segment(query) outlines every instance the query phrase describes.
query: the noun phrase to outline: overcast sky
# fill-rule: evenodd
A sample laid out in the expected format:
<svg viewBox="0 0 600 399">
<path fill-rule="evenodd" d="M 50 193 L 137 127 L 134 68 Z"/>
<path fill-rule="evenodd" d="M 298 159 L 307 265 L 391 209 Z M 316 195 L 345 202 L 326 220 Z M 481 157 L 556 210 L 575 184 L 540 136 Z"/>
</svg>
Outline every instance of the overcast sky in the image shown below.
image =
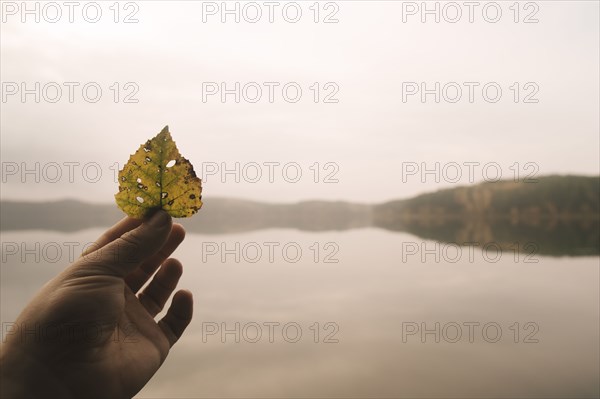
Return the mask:
<svg viewBox="0 0 600 399">
<path fill-rule="evenodd" d="M 504 178 L 567 173 L 597 175 L 599 170 L 599 3 L 595 1 L 554 1 L 521 3 L 517 11 L 512 2 L 479 2 L 469 23 L 469 9 L 458 2 L 462 16 L 455 24 L 457 7 L 439 2 L 440 23 L 430 14 L 421 15 L 420 2 L 358 1 L 278 3 L 273 9 L 273 23 L 269 22 L 269 8 L 263 2 L 239 3 L 240 23 L 234 21 L 235 15 L 221 15 L 221 2 L 151 2 L 120 3 L 118 16 L 112 2 L 99 3 L 103 15 L 93 24 L 96 8 L 82 1 L 73 11 L 74 23 L 69 22 L 68 8 L 58 1 L 63 17 L 54 24 L 57 8 L 39 3 L 39 23 L 32 14 L 22 14 L 21 2 L 2 2 L 1 51 L 2 110 L 1 115 L 2 199 L 44 200 L 62 198 L 75 198 L 97 202 L 111 202 L 117 189 L 115 170 L 145 141 L 168 124 L 179 149 L 205 178 L 204 197 L 225 196 L 288 202 L 315 198 L 370 202 L 406 197 L 427 191 L 469 183 L 467 162 L 473 162 L 474 181 L 496 177 L 498 166 Z M 240 82 L 240 103 L 229 93 L 223 103 L 219 92 L 211 96 L 210 90 L 232 89 Z M 440 162 L 440 181 L 432 174 L 423 176 L 413 166 L 432 168 Z M 410 90 L 432 89 L 440 82 L 440 103 L 435 103 L 435 94 L 411 94 Z M 223 167 L 234 170 L 236 161 L 240 166 L 240 181 L 236 183 L 234 174 L 222 175 Z M 34 91 L 38 81 L 40 102 L 36 104 L 34 92 L 21 97 L 23 87 Z M 456 164 L 461 165 L 462 178 L 455 184 Z M 250 23 L 259 9 L 263 15 L 257 23 Z M 100 87 L 103 95 L 94 103 L 96 87 Z M 57 86 L 62 87 L 62 96 L 55 103 Z M 298 22 L 292 23 L 299 8 L 303 12 Z M 252 104 L 259 86 L 263 96 Z M 255 181 L 258 164 L 263 177 Z M 463 96 L 452 104 L 460 87 Z M 69 83 L 73 88 L 73 103 L 69 98 Z M 469 87 L 473 87 L 473 103 L 469 99 Z M 273 103 L 269 98 L 269 87 L 273 87 Z M 497 4 L 503 14 L 496 19 Z M 123 23 L 126 17 L 138 23 Z"/>
</svg>

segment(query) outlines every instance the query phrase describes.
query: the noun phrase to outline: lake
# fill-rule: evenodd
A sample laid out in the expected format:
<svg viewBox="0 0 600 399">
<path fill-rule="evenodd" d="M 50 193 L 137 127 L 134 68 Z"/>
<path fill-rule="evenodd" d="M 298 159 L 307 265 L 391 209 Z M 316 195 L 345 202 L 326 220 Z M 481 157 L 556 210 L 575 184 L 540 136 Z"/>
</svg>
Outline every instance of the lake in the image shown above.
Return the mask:
<svg viewBox="0 0 600 399">
<path fill-rule="evenodd" d="M 306 232 L 290 229 L 271 229 L 232 234 L 189 234 L 174 256 L 184 263 L 184 275 L 179 287 L 191 289 L 195 298 L 195 318 L 152 381 L 137 395 L 141 398 L 178 397 L 440 397 L 599 397 L 599 260 L 598 256 L 556 257 L 484 246 L 460 247 L 427 240 L 402 232 L 366 228 L 346 231 Z M 97 228 L 70 234 L 37 230 L 2 232 L 2 243 L 16 243 L 34 251 L 11 254 L 3 249 L 1 275 L 1 306 L 3 323 L 14 321 L 22 307 L 35 292 L 70 261 L 69 246 L 78 256 L 84 243 L 92 242 L 104 229 Z"/>
</svg>

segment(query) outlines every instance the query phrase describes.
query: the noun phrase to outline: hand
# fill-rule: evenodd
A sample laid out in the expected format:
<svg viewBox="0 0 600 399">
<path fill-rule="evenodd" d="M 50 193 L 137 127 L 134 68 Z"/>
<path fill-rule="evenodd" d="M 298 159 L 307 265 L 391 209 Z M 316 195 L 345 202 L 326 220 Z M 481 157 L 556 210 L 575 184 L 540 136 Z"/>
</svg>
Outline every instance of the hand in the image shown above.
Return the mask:
<svg viewBox="0 0 600 399">
<path fill-rule="evenodd" d="M 23 311 L 16 322 L 18 333 L 7 334 L 0 358 L 0 393 L 2 397 L 73 397 L 130 398 L 140 390 L 160 367 L 174 343 L 178 340 L 191 320 L 193 305 L 192 294 L 188 291 L 177 291 L 165 316 L 158 323 L 153 319 L 162 309 L 175 288 L 182 273 L 182 264 L 174 259 L 167 259 L 186 236 L 183 227 L 172 223 L 171 216 L 160 210 L 144 222 L 126 217 L 104 233 L 96 242 L 94 246 L 60 274 L 47 283 Z M 144 289 L 140 290 L 158 268 L 158 272 Z"/>
</svg>

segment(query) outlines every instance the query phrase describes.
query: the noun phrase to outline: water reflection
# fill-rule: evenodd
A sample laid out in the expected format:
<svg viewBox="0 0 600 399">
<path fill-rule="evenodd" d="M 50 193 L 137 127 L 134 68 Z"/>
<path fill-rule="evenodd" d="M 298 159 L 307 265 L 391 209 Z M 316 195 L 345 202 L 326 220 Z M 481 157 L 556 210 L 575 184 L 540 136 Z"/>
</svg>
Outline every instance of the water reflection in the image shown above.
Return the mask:
<svg viewBox="0 0 600 399">
<path fill-rule="evenodd" d="M 463 215 L 450 215 L 440 212 L 414 212 L 402 211 L 390 213 L 386 207 L 351 203 L 314 201 L 295 204 L 270 204 L 240 200 L 215 198 L 206 200 L 203 211 L 193 218 L 179 220 L 189 233 L 210 234 L 228 234 L 278 228 L 284 228 L 315 232 L 338 231 L 374 227 L 396 232 L 406 232 L 423 239 L 463 245 L 484 245 L 491 243 L 503 249 L 520 251 L 553 256 L 600 256 L 600 226 L 598 213 L 589 212 L 575 215 L 509 215 L 505 217 L 491 217 L 475 214 Z M 43 204 L 5 202 L 1 206 L 1 231 L 28 230 L 46 230 L 66 232 L 96 227 L 108 227 L 123 216 L 114 205 L 95 205 L 72 201 L 65 201 Z"/>
<path fill-rule="evenodd" d="M 461 245 L 484 245 L 492 243 L 503 249 L 519 251 L 554 256 L 585 256 L 600 255 L 600 225 L 597 217 L 590 216 L 585 218 L 568 219 L 514 220 L 503 218 L 492 219 L 480 218 L 407 218 L 391 222 L 387 220 L 380 220 L 375 224 L 392 231 L 403 231 L 422 238 Z"/>
<path fill-rule="evenodd" d="M 465 258 L 455 264 L 427 256 L 425 263 L 418 256 L 402 261 L 402 243 L 414 241 L 414 235 L 375 228 L 306 232 L 289 229 L 265 229 L 219 235 L 190 233 L 175 255 L 186 268 L 180 286 L 193 290 L 196 306 L 194 321 L 160 370 L 138 397 L 476 397 L 595 397 L 599 396 L 598 257 L 561 258 L 538 255 L 538 263 L 515 263 L 511 253 L 492 264 L 478 254 L 473 262 Z M 2 322 L 10 322 L 34 292 L 69 262 L 65 251 L 58 261 L 47 256 L 22 258 L 20 254 L 6 256 L 0 269 Z M 213 255 L 203 260 L 202 245 L 213 241 L 233 249 L 235 244 L 274 242 L 295 242 L 305 251 L 297 262 L 285 261 L 278 252 L 272 263 L 266 255 L 253 264 L 242 257 Z M 25 243 L 26 248 L 53 243 L 92 242 L 104 229 L 97 228 L 68 233 L 29 230 L 3 232 L 3 242 Z M 422 331 L 402 339 L 407 322 L 435 330 L 435 325 L 478 323 L 472 343 L 464 326 L 462 339 L 450 343 L 441 326 L 437 341 L 435 333 L 423 336 Z M 321 257 L 317 262 L 309 248 L 315 243 L 335 242 L 339 247 L 335 263 L 325 263 Z M 271 343 L 265 326 L 262 338 L 254 343 L 255 331 L 242 329 L 251 323 L 279 323 Z M 289 343 L 280 332 L 286 323 L 296 323 L 302 328 L 302 339 Z M 503 334 L 497 342 L 488 342 L 481 332 L 486 323 L 497 323 Z M 323 343 L 326 322 L 334 322 L 338 326 L 337 343 Z M 534 342 L 525 342 L 529 322 L 538 326 Z M 315 343 L 313 325 L 318 321 L 321 337 Z M 219 326 L 220 331 L 207 336 L 209 324 Z M 223 328 L 233 331 L 223 337 Z M 520 334 L 515 343 L 515 327 Z M 236 322 L 240 327 L 236 341 Z M 423 239 L 430 248 L 434 243 Z"/>
</svg>

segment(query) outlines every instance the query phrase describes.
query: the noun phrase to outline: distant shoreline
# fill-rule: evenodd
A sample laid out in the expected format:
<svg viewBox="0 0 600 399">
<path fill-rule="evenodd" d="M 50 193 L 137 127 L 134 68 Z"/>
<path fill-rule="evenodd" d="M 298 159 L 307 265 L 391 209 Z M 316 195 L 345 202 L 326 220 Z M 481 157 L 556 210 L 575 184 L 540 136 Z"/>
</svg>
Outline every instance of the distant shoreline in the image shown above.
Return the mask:
<svg viewBox="0 0 600 399">
<path fill-rule="evenodd" d="M 560 255 L 600 255 L 600 177 L 568 176 L 548 176 L 539 178 L 537 183 L 517 183 L 506 181 L 445 189 L 411 198 L 371 205 L 337 201 L 306 201 L 290 204 L 278 204 L 230 198 L 204 198 L 204 206 L 197 215 L 189 219 L 177 219 L 188 231 L 209 234 L 225 234 L 273 228 L 294 229 L 305 231 L 339 231 L 372 227 L 393 231 L 403 231 L 426 239 L 463 244 L 469 241 L 486 242 L 492 241 L 508 244 L 516 242 L 537 242 L 541 253 Z M 124 216 L 115 204 L 92 204 L 74 200 L 42 202 L 0 201 L 0 231 L 42 230 L 72 232 L 94 227 L 108 227 Z"/>
</svg>

